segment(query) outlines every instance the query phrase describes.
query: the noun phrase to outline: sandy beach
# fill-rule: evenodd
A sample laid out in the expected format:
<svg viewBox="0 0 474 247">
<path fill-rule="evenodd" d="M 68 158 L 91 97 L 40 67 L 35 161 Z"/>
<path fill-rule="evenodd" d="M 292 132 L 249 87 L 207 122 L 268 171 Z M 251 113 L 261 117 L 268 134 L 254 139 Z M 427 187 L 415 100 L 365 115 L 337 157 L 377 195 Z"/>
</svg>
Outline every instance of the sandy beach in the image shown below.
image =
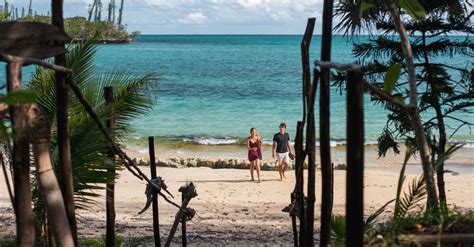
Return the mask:
<svg viewBox="0 0 474 247">
<path fill-rule="evenodd" d="M 290 193 L 294 189 L 295 175 L 293 170 L 287 171 L 287 180 L 280 181 L 277 171 L 261 171 L 261 183 L 250 181 L 249 171 L 242 169 L 212 169 L 204 167 L 177 169 L 158 166 L 158 175 L 165 179 L 170 191 L 175 197 L 174 201 L 179 203 L 181 196 L 177 189 L 187 182 L 193 182 L 197 187 L 198 196 L 192 200 L 189 206 L 196 210 L 197 214 L 192 221 L 188 223 L 188 241 L 190 245 L 210 244 L 225 245 L 276 245 L 292 245 L 291 218 L 281 210 L 290 203 Z M 131 241 L 132 238 L 153 236 L 151 209 L 140 215 L 136 214 L 143 208 L 146 201 L 144 193 L 146 185 L 124 169 L 116 183 L 116 210 L 117 234 L 123 236 L 125 241 Z M 398 173 L 397 165 L 401 160 L 400 156 L 389 157 L 385 159 L 378 159 L 369 153 L 366 158 L 365 183 L 365 214 L 369 215 L 395 196 Z M 447 173 L 445 177 L 449 204 L 470 211 L 474 206 L 474 176 L 471 155 L 468 150 L 450 161 L 453 167 L 465 167 L 455 173 Z M 99 198 L 88 210 L 78 210 L 79 234 L 81 238 L 100 237 L 105 234 L 105 198 Z M 12 238 L 15 230 L 13 213 L 2 174 L 0 184 L 0 239 Z M 335 170 L 334 214 L 343 214 L 345 199 L 345 170 Z M 175 207 L 159 199 L 161 238 L 165 241 L 177 210 Z M 319 229 L 320 191 L 321 176 L 318 168 L 317 173 L 316 218 L 315 229 Z M 408 165 L 410 171 L 407 176 L 407 182 L 417 175 L 418 165 L 416 160 L 412 160 Z M 174 237 L 175 244 L 180 241 L 181 233 L 179 229 Z M 392 212 L 393 207 L 389 207 L 384 217 L 388 217 Z M 140 167 L 144 172 L 149 174 L 149 167 Z M 334 160 L 338 159 L 338 151 L 334 149 Z M 144 244 L 152 244 L 152 239 L 148 238 Z"/>
</svg>

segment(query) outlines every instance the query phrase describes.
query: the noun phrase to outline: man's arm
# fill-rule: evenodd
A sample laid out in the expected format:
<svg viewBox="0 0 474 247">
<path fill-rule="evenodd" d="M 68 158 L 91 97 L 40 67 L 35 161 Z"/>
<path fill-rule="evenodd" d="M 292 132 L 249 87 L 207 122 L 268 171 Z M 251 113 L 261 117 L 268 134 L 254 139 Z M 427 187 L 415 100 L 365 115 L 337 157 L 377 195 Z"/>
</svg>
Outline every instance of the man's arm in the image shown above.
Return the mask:
<svg viewBox="0 0 474 247">
<path fill-rule="evenodd" d="M 272 157 L 275 158 L 275 153 L 276 143 L 277 142 L 273 141 L 272 146 Z"/>
<path fill-rule="evenodd" d="M 289 139 L 287 144 L 289 153 L 292 153 L 291 148 L 291 144 Z"/>
</svg>

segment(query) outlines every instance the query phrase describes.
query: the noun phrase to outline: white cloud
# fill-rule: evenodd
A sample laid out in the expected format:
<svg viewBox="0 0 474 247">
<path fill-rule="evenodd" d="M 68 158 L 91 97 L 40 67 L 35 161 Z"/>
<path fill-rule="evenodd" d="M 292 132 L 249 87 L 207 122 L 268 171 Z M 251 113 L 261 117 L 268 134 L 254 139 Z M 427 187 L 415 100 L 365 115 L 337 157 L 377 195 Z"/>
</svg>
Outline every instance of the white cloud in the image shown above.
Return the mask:
<svg viewBox="0 0 474 247">
<path fill-rule="evenodd" d="M 244 7 L 245 8 L 252 8 L 258 6 L 262 4 L 262 0 L 237 0 L 237 3 Z"/>
<path fill-rule="evenodd" d="M 189 14 L 184 18 L 177 19 L 176 21 L 177 23 L 188 24 L 199 24 L 204 22 L 208 19 L 207 18 L 202 12 L 195 12 Z"/>
</svg>

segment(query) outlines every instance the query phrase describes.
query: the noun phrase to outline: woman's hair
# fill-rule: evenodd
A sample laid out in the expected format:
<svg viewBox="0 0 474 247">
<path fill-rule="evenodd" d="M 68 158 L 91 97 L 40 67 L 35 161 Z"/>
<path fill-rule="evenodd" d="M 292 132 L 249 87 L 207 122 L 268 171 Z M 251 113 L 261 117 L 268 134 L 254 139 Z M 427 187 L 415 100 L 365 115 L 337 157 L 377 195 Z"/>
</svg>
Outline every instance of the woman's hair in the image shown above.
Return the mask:
<svg viewBox="0 0 474 247">
<path fill-rule="evenodd" d="M 251 127 L 253 128 L 250 128 L 250 136 L 248 138 L 249 140 L 252 136 L 252 133 L 254 129 L 256 132 L 256 128 L 255 127 Z M 260 137 L 257 132 L 257 139 L 260 139 Z"/>
</svg>

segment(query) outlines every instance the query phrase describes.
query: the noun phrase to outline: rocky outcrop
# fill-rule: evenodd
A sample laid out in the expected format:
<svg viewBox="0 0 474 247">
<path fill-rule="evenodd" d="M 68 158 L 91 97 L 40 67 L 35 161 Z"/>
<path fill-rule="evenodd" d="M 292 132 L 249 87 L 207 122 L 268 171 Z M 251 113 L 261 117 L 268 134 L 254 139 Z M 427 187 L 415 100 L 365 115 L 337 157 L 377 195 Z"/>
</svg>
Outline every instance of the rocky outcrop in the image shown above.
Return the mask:
<svg viewBox="0 0 474 247">
<path fill-rule="evenodd" d="M 249 169 L 249 161 L 246 159 L 212 159 L 190 158 L 181 158 L 176 157 L 172 158 L 162 159 L 157 159 L 156 162 L 157 166 L 166 167 L 178 168 L 195 167 L 207 167 L 215 169 L 225 168 L 242 169 Z M 261 170 L 277 170 L 277 167 L 275 165 L 275 161 L 270 161 L 262 160 L 261 163 Z M 135 163 L 140 166 L 149 166 L 149 160 L 134 159 Z M 291 164 L 289 169 L 293 169 L 294 164 Z M 307 164 L 305 162 L 304 167 L 307 168 Z"/>
</svg>

